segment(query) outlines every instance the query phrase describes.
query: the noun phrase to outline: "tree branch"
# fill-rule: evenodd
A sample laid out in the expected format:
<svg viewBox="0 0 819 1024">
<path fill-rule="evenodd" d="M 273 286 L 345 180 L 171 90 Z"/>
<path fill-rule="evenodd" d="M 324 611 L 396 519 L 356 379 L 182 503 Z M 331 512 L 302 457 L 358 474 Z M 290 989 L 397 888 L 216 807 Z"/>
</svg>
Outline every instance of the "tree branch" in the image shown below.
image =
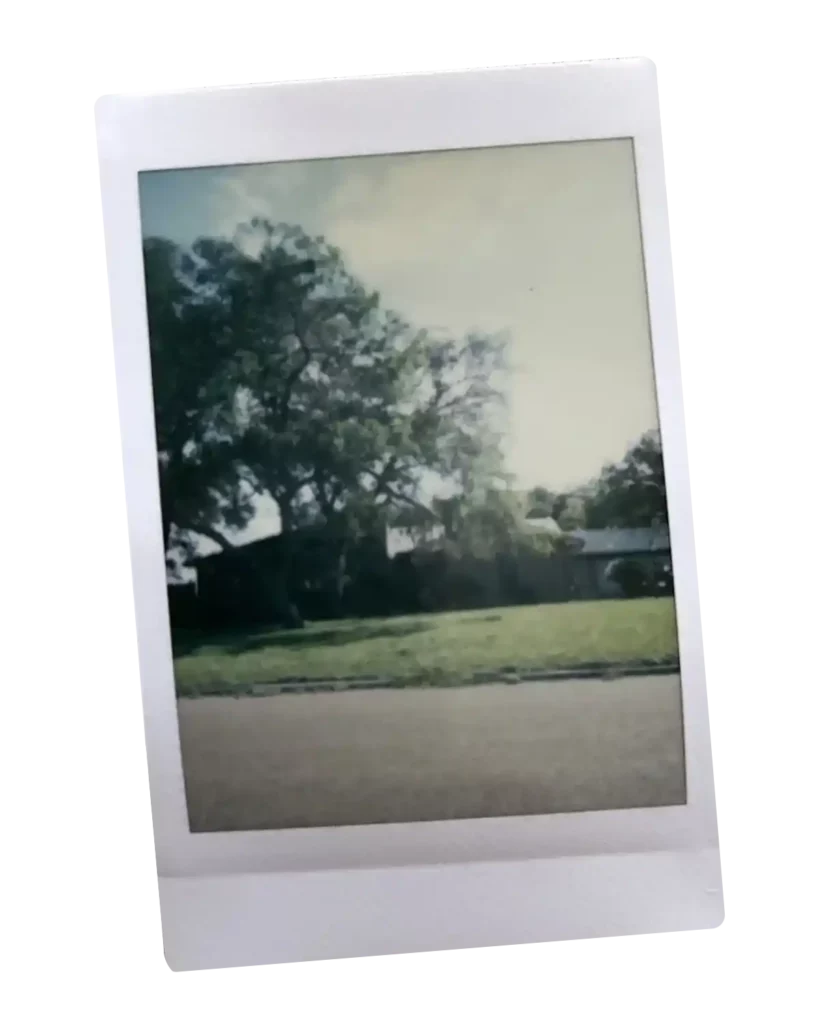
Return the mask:
<svg viewBox="0 0 819 1024">
<path fill-rule="evenodd" d="M 404 503 L 428 516 L 436 521 L 440 521 L 440 517 L 433 511 L 422 503 L 408 495 L 395 491 L 389 484 L 383 484 L 381 493 L 385 494 L 394 501 Z"/>
<path fill-rule="evenodd" d="M 286 376 L 283 386 L 283 391 L 278 410 L 278 424 L 280 429 L 286 429 L 290 411 L 289 405 L 293 387 L 312 359 L 312 353 L 304 337 L 305 331 L 300 329 L 296 315 L 294 313 L 294 330 L 293 335 L 296 339 L 300 347 L 302 355 L 301 363 Z"/>
<path fill-rule="evenodd" d="M 206 525 L 198 525 L 189 527 L 192 531 L 217 543 L 225 550 L 233 549 L 236 545 L 227 538 L 221 531 L 214 527 Z"/>
<path fill-rule="evenodd" d="M 380 473 L 375 474 L 370 470 L 365 471 L 374 477 L 375 481 L 375 487 L 373 493 L 377 496 L 382 493 L 386 483 L 386 479 L 389 474 L 395 467 L 398 457 L 396 452 L 386 462 Z"/>
</svg>

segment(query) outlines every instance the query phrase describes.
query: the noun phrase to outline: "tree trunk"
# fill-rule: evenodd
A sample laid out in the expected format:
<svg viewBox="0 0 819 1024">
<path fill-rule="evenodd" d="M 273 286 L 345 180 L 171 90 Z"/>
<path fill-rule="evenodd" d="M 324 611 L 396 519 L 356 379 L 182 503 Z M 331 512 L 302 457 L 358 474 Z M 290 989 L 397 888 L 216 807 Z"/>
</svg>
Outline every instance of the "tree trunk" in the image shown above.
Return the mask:
<svg viewBox="0 0 819 1024">
<path fill-rule="evenodd" d="M 269 575 L 267 591 L 272 611 L 277 621 L 287 629 L 304 629 L 304 620 L 298 608 L 291 597 L 291 583 L 294 549 L 294 537 L 286 516 L 280 512 L 281 518 L 281 530 L 278 557 Z"/>
<path fill-rule="evenodd" d="M 292 601 L 290 593 L 290 578 L 289 565 L 281 564 L 274 569 L 270 579 L 269 594 L 274 614 L 278 622 L 287 629 L 302 629 L 305 624 L 296 604 Z"/>
<path fill-rule="evenodd" d="M 344 617 L 344 592 L 346 580 L 348 541 L 344 540 L 341 545 L 335 560 L 331 582 L 331 600 L 333 615 L 338 618 Z"/>
</svg>

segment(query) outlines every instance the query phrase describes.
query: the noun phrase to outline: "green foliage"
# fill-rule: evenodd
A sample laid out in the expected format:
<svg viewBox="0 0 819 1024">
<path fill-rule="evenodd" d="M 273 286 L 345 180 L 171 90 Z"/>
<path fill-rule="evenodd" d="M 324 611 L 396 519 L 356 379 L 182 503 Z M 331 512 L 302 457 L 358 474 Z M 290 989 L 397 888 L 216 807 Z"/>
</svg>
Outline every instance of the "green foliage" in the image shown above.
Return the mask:
<svg viewBox="0 0 819 1024">
<path fill-rule="evenodd" d="M 448 499 L 434 501 L 433 507 L 444 530 L 443 546 L 457 556 L 469 556 L 480 559 L 490 559 L 497 555 L 519 556 L 528 553 L 550 554 L 559 544 L 560 537 L 539 531 L 528 524 L 529 503 L 526 497 L 510 489 L 489 487 L 462 493 Z"/>
<path fill-rule="evenodd" d="M 284 533 L 306 523 L 323 524 L 338 535 L 354 537 L 385 525 L 391 509 L 428 511 L 421 498 L 424 481 L 445 481 L 454 492 L 470 493 L 501 467 L 495 418 L 502 402 L 495 380 L 504 363 L 501 340 L 476 333 L 463 338 L 442 337 L 414 328 L 389 310 L 346 269 L 338 249 L 296 227 L 254 220 L 230 239 L 200 238 L 188 253 L 159 238 L 145 241 L 145 265 L 166 542 L 196 532 L 227 543 L 223 529 L 243 526 L 253 513 L 253 496 L 268 495 L 277 503 Z"/>
<path fill-rule="evenodd" d="M 143 249 L 154 391 L 154 403 L 165 542 L 168 547 L 172 527 L 178 534 L 193 530 L 218 538 L 218 531 L 226 525 L 242 526 L 253 513 L 235 456 L 237 428 L 234 412 L 238 358 L 231 352 L 229 328 L 219 302 L 212 295 L 198 291 L 184 270 L 187 257 L 174 243 L 160 239 L 148 239 Z"/>
<path fill-rule="evenodd" d="M 586 523 L 586 503 L 584 498 L 576 493 L 575 494 L 561 495 L 556 504 L 555 517 L 562 530 L 568 532 L 584 527 Z"/>
<path fill-rule="evenodd" d="M 528 493 L 528 516 L 532 518 L 543 519 L 553 517 L 555 506 L 558 496 L 546 488 L 542 487 L 535 487 Z"/>
<path fill-rule="evenodd" d="M 619 463 L 605 467 L 586 502 L 586 525 L 590 528 L 623 527 L 646 527 L 666 524 L 668 520 L 663 455 L 659 432 L 653 431 L 647 433 L 630 449 Z"/>
</svg>

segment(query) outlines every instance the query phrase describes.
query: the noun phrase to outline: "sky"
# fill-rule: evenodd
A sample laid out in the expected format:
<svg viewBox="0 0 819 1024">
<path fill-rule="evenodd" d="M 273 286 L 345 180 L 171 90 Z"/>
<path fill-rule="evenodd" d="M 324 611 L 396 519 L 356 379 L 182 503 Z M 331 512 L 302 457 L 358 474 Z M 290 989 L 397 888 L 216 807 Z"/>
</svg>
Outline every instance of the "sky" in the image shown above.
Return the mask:
<svg viewBox="0 0 819 1024">
<path fill-rule="evenodd" d="M 143 235 L 160 235 L 186 245 L 201 235 L 233 235 L 237 226 L 255 216 L 297 224 L 340 248 L 350 270 L 382 296 L 382 302 L 419 327 L 502 332 L 508 338 L 510 371 L 506 383 L 510 427 L 503 446 L 507 465 L 520 488 L 567 489 L 595 477 L 605 463 L 618 460 L 642 433 L 658 426 L 632 144 L 622 139 L 141 173 L 140 188 Z"/>
</svg>

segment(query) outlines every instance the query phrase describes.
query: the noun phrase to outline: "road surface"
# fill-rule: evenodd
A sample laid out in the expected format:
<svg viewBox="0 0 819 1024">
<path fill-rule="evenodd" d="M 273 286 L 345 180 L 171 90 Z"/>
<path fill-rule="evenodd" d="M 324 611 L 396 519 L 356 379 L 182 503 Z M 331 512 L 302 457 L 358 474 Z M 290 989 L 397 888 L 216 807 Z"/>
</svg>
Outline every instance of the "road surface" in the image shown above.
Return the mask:
<svg viewBox="0 0 819 1024">
<path fill-rule="evenodd" d="M 673 674 L 604 680 L 575 680 L 498 685 L 297 694 L 262 697 L 180 699 L 178 705 L 191 831 L 248 830 L 516 815 L 677 804 L 686 802 L 679 677 Z"/>
</svg>

